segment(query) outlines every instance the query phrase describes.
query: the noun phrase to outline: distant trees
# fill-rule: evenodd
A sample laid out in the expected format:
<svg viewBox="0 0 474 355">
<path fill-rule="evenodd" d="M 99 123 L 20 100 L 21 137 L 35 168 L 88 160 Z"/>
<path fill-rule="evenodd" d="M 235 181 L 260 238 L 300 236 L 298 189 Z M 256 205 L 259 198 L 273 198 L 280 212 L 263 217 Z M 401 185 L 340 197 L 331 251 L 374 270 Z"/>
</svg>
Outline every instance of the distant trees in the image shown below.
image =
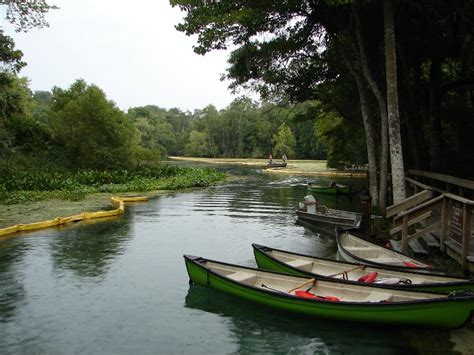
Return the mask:
<svg viewBox="0 0 474 355">
<path fill-rule="evenodd" d="M 296 145 L 296 140 L 290 128 L 286 124 L 282 124 L 279 128 L 277 133 L 273 136 L 274 148 L 274 152 L 276 156 L 280 156 L 285 155 L 288 157 L 295 157 L 294 149 Z"/>
<path fill-rule="evenodd" d="M 288 98 L 292 102 L 316 101 L 322 105 L 324 113 L 335 113 L 335 126 L 327 131 L 328 159 L 340 155 L 349 160 L 360 159 L 344 146 L 344 140 L 355 133 L 354 141 L 361 142 L 359 133 L 363 130 L 362 141 L 365 145 L 365 159 L 369 164 L 372 201 L 383 209 L 387 203 L 389 174 L 392 174 L 394 196 L 396 200 L 404 197 L 403 174 L 405 167 L 430 170 L 466 177 L 474 177 L 474 150 L 468 139 L 474 134 L 474 60 L 474 7 L 471 1 L 422 1 L 395 0 L 373 1 L 337 0 L 250 2 L 242 0 L 229 0 L 194 2 L 183 0 L 170 0 L 171 4 L 185 11 L 185 18 L 175 28 L 197 39 L 194 51 L 199 54 L 233 46 L 226 78 L 231 80 L 231 88 L 243 87 L 251 88 L 272 99 Z"/>
<path fill-rule="evenodd" d="M 313 158 L 324 159 L 326 155 L 326 144 L 316 135 L 314 122 L 317 118 L 313 109 L 314 104 L 305 103 L 300 105 L 263 103 L 259 104 L 246 97 L 236 98 L 226 109 L 218 110 L 211 105 L 193 112 L 183 112 L 176 108 L 167 110 L 154 106 L 137 107 L 129 109 L 127 115 L 139 133 L 141 146 L 152 150 L 161 156 L 170 155 L 181 155 L 211 157 L 250 157 L 261 158 L 266 157 L 271 151 L 275 154 L 285 154 L 292 158 Z M 348 138 L 345 144 L 349 144 L 354 139 Z M 335 160 L 330 163 L 335 166 L 339 164 Z"/>
<path fill-rule="evenodd" d="M 159 157 L 165 157 L 169 151 L 175 149 L 176 139 L 172 124 L 166 120 L 167 111 L 154 106 L 146 106 L 142 107 L 132 108 L 128 110 L 127 116 L 138 131 L 139 141 L 139 145 L 151 151 Z"/>
<path fill-rule="evenodd" d="M 194 130 L 190 132 L 189 141 L 186 145 L 185 150 L 185 154 L 188 156 L 202 157 L 208 155 L 206 136 L 205 132 L 200 132 Z"/>
<path fill-rule="evenodd" d="M 100 88 L 79 79 L 66 89 L 55 87 L 50 91 L 31 92 L 26 78 L 21 78 L 9 73 L 9 85 L 0 86 L 0 103 L 2 123 L 0 127 L 0 169 L 15 166 L 43 167 L 48 166 L 69 169 L 112 169 L 156 162 L 170 155 L 183 155 L 209 157 L 244 157 L 265 158 L 271 152 L 276 156 L 286 155 L 290 158 L 328 159 L 329 167 L 343 167 L 360 162 L 359 157 L 364 155 L 364 147 L 359 143 L 362 132 L 358 129 L 346 129 L 341 116 L 335 111 L 328 111 L 318 102 L 307 102 L 299 104 L 265 102 L 260 104 L 246 97 L 237 98 L 226 108 L 219 110 L 211 105 L 193 112 L 184 112 L 176 108 L 166 109 L 151 105 L 131 108 L 125 114 L 110 100 Z"/>
</svg>

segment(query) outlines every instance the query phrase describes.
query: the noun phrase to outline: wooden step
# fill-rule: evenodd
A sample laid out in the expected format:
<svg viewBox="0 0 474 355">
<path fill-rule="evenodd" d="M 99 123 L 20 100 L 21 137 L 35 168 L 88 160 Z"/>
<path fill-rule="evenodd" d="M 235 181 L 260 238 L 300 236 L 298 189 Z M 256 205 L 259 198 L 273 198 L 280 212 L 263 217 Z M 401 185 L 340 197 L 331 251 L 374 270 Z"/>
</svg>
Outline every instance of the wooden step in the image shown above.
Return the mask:
<svg viewBox="0 0 474 355">
<path fill-rule="evenodd" d="M 411 239 L 413 240 L 409 240 L 408 243 L 409 247 L 413 250 L 413 252 L 417 254 L 421 254 L 428 255 L 429 253 L 429 251 L 425 249 L 421 243 L 416 239 Z"/>
<path fill-rule="evenodd" d="M 454 251 L 458 254 L 460 255 L 462 253 L 462 249 L 460 245 L 454 241 L 448 238 L 448 240 L 446 240 L 445 245 Z"/>
<path fill-rule="evenodd" d="M 414 253 L 428 255 L 429 251 L 424 248 L 418 240 L 414 239 L 414 240 L 407 241 L 410 248 Z M 393 250 L 400 252 L 401 252 L 401 243 L 400 241 L 390 240 L 390 244 Z"/>
<path fill-rule="evenodd" d="M 439 241 L 441 238 L 441 231 L 439 230 L 435 231 L 432 231 L 430 232 L 431 236 L 432 236 Z"/>
<path fill-rule="evenodd" d="M 389 240 L 389 242 L 391 246 L 392 249 L 396 251 L 401 252 L 401 245 L 400 241 L 392 240 L 393 239 Z"/>
<path fill-rule="evenodd" d="M 428 247 L 439 248 L 440 246 L 439 240 L 434 237 L 430 232 L 429 234 L 425 234 L 425 235 L 421 237 L 425 241 L 428 246 Z"/>
</svg>

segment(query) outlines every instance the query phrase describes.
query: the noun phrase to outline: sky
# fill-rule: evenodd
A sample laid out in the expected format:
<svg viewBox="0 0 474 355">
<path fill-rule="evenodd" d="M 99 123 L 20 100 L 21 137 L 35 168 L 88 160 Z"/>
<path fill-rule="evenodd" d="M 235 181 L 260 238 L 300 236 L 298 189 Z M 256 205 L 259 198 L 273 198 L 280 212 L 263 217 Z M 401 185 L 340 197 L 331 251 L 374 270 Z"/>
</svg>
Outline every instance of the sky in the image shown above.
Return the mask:
<svg viewBox="0 0 474 355">
<path fill-rule="evenodd" d="M 33 29 L 26 33 L 18 33 L 3 19 L 2 26 L 6 34 L 13 37 L 17 47 L 24 53 L 24 59 L 28 64 L 19 74 L 30 78 L 30 89 L 35 90 L 50 90 L 55 86 L 67 89 L 76 79 L 84 79 L 87 83 L 99 86 L 106 94 L 108 99 L 114 101 L 122 111 L 134 106 L 155 105 L 164 108 L 178 107 L 183 110 L 199 109 L 213 103 L 218 109 L 224 108 L 236 98 L 228 89 L 229 82 L 220 81 L 221 74 L 225 72 L 229 51 L 214 51 L 203 56 L 195 54 L 192 49 L 196 41 L 196 37 L 188 37 L 174 28 L 185 15 L 177 8 L 172 8 L 167 0 L 136 0 L 132 1 L 118 0 L 47 0 L 48 4 L 60 6 L 59 10 L 51 10 L 46 16 L 50 28 Z M 241 91 L 240 95 L 250 93 Z"/>
</svg>

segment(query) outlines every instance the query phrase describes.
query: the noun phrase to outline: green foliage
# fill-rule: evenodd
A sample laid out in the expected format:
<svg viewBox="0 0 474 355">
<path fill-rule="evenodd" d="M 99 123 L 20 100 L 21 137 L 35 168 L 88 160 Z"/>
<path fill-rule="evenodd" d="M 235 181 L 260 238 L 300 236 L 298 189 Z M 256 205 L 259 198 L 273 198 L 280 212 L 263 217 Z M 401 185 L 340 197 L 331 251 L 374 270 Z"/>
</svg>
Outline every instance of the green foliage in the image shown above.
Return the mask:
<svg viewBox="0 0 474 355">
<path fill-rule="evenodd" d="M 4 168 L 0 177 L 0 201 L 7 203 L 18 203 L 49 198 L 57 198 L 73 200 L 82 199 L 87 193 L 102 192 L 116 193 L 132 191 L 140 192 L 164 189 L 168 190 L 208 186 L 225 178 L 224 174 L 211 169 L 182 168 L 170 165 L 158 165 L 141 167 L 136 169 L 100 170 L 83 170 L 71 171 L 61 170 L 53 171 L 43 170 L 27 171 L 23 169 L 12 170 Z"/>
<path fill-rule="evenodd" d="M 13 74 L 9 73 L 4 73 L 1 75 L 0 88 L 0 122 L 6 122 L 11 116 L 18 115 L 29 116 L 31 104 L 31 99 L 30 97 L 31 93 L 28 86 L 28 80 L 25 78 L 20 78 Z"/>
<path fill-rule="evenodd" d="M 207 138 L 205 133 L 196 131 L 191 131 L 190 134 L 189 138 L 189 142 L 186 146 L 186 155 L 199 157 L 208 155 L 207 154 Z"/>
<path fill-rule="evenodd" d="M 275 145 L 278 145 L 277 150 L 285 153 L 293 158 L 325 158 L 326 151 L 323 145 L 314 134 L 313 123 L 317 116 L 317 112 L 313 109 L 315 105 L 310 103 L 305 103 L 296 105 L 284 102 L 278 104 L 267 102 L 260 105 L 246 97 L 242 97 L 235 100 L 225 109 L 218 111 L 212 105 L 200 110 L 196 110 L 189 126 L 189 136 L 185 151 L 187 155 L 219 157 L 251 157 L 260 158 L 268 156 L 269 152 L 279 153 L 275 151 Z M 289 128 L 278 133 L 281 126 Z"/>
<path fill-rule="evenodd" d="M 58 7 L 53 5 L 48 5 L 45 0 L 26 1 L 22 0 L 2 0 L 0 5 L 7 5 L 6 14 L 6 19 L 16 26 L 17 31 L 26 31 L 35 27 L 40 28 L 49 26 L 45 18 L 45 14 L 52 9 L 58 9 Z"/>
<path fill-rule="evenodd" d="M 59 145 L 63 147 L 66 154 L 75 168 L 110 168 L 123 166 L 132 163 L 132 146 L 134 134 L 133 127 L 125 115 L 112 102 L 107 100 L 102 90 L 93 85 L 88 86 L 84 81 L 78 80 L 67 90 L 53 88 L 53 116 L 52 131 Z"/>
<path fill-rule="evenodd" d="M 326 0 L 306 1 L 258 1 L 234 0 L 204 1 L 170 0 L 171 4 L 180 8 L 185 14 L 177 29 L 196 39 L 194 51 L 201 54 L 218 49 L 226 49 L 231 43 L 233 48 L 229 60 L 230 65 L 224 77 L 231 81 L 231 88 L 236 89 L 240 87 L 256 89 L 264 99 L 280 100 L 289 98 L 292 102 L 319 101 L 324 107 L 325 113 L 335 112 L 345 120 L 340 124 L 346 127 L 325 140 L 336 161 L 359 160 L 362 123 L 358 90 L 367 90 L 367 110 L 371 116 L 368 122 L 376 134 L 375 141 L 380 143 L 380 116 L 373 90 L 368 87 L 368 75 L 363 75 L 361 64 L 363 56 L 374 82 L 383 92 L 386 85 L 384 41 L 383 1 Z M 473 164 L 469 164 L 473 156 L 469 138 L 474 134 L 472 119 L 474 71 L 473 51 L 474 25 L 474 7 L 472 1 L 393 1 L 397 50 L 399 97 L 403 151 L 408 165 L 417 169 L 432 169 L 467 177 L 474 176 Z M 321 144 L 310 144 L 311 140 L 295 137 L 298 144 L 296 149 L 297 155 L 307 154 L 309 150 L 325 151 Z M 343 147 L 352 130 L 357 154 Z M 361 87 L 357 86 L 348 66 L 360 75 Z M 307 145 L 303 152 L 298 149 L 303 141 Z M 288 124 L 295 135 L 302 133 Z M 356 39 L 359 32 L 362 44 Z"/>
<path fill-rule="evenodd" d="M 15 44 L 12 38 L 5 35 L 2 29 L 0 29 L 0 85 L 4 82 L 5 78 L 1 77 L 6 73 L 11 72 L 17 73 L 26 65 L 26 63 L 22 61 L 23 53 L 19 50 L 15 48 Z"/>
<path fill-rule="evenodd" d="M 43 0 L 30 1 L 14 0 L 1 0 L 0 6 L 6 6 L 5 12 L 6 20 L 15 25 L 17 31 L 26 31 L 34 27 L 40 28 L 48 25 L 44 15 L 51 9 L 55 9 L 58 7 L 49 5 Z M 19 50 L 15 48 L 15 44 L 12 38 L 5 35 L 3 30 L 0 27 L 0 87 L 9 83 L 10 79 L 7 74 L 13 73 L 17 73 L 27 64 L 22 61 L 23 53 Z M 0 110 L 3 110 L 0 104 Z"/>
<path fill-rule="evenodd" d="M 273 136 L 274 146 L 274 152 L 276 156 L 285 155 L 290 158 L 295 156 L 294 149 L 296 144 L 296 140 L 290 128 L 286 124 L 282 124 L 279 129 L 277 134 Z"/>
<path fill-rule="evenodd" d="M 360 166 L 366 164 L 366 149 L 364 135 L 362 129 L 351 125 L 350 122 L 345 121 L 334 113 L 330 113 L 320 116 L 315 124 L 316 128 L 316 133 L 322 142 L 326 144 L 328 148 L 327 162 L 327 166 L 331 168 L 342 169 L 349 169 L 355 166 Z"/>
<path fill-rule="evenodd" d="M 18 151 L 21 150 L 28 150 L 36 148 L 41 145 L 44 138 L 44 128 L 32 118 L 31 113 L 33 105 L 31 98 L 31 93 L 28 87 L 28 82 L 26 78 L 19 78 L 13 74 L 5 74 L 3 84 L 0 84 L 0 156 L 5 157 L 12 154 L 12 150 Z"/>
<path fill-rule="evenodd" d="M 185 129 L 186 125 L 183 121 L 186 122 L 186 116 L 181 111 L 171 110 L 167 111 L 156 106 L 146 106 L 129 109 L 127 115 L 140 134 L 139 143 L 142 147 L 150 150 L 159 156 L 164 157 L 171 153 L 176 155 L 176 147 L 178 139 L 184 145 L 182 134 Z"/>
</svg>

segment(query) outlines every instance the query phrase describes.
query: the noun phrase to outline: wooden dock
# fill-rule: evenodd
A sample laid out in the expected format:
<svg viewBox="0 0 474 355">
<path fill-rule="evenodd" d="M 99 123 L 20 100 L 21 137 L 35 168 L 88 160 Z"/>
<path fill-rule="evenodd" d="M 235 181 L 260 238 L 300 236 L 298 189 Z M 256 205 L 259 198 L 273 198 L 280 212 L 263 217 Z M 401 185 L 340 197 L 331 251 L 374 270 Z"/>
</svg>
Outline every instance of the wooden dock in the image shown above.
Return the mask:
<svg viewBox="0 0 474 355">
<path fill-rule="evenodd" d="M 403 201 L 387 208 L 386 213 L 386 218 L 393 218 L 393 227 L 389 233 L 394 236 L 401 234 L 401 239 L 399 243 L 391 242 L 393 248 L 406 252 L 410 249 L 417 254 L 429 254 L 429 248 L 438 248 L 459 263 L 464 270 L 474 272 L 474 219 L 472 215 L 474 203 L 474 181 L 466 180 L 444 175 L 418 171 L 408 171 L 413 177 L 406 177 L 406 181 L 413 189 L 414 194 Z"/>
</svg>

